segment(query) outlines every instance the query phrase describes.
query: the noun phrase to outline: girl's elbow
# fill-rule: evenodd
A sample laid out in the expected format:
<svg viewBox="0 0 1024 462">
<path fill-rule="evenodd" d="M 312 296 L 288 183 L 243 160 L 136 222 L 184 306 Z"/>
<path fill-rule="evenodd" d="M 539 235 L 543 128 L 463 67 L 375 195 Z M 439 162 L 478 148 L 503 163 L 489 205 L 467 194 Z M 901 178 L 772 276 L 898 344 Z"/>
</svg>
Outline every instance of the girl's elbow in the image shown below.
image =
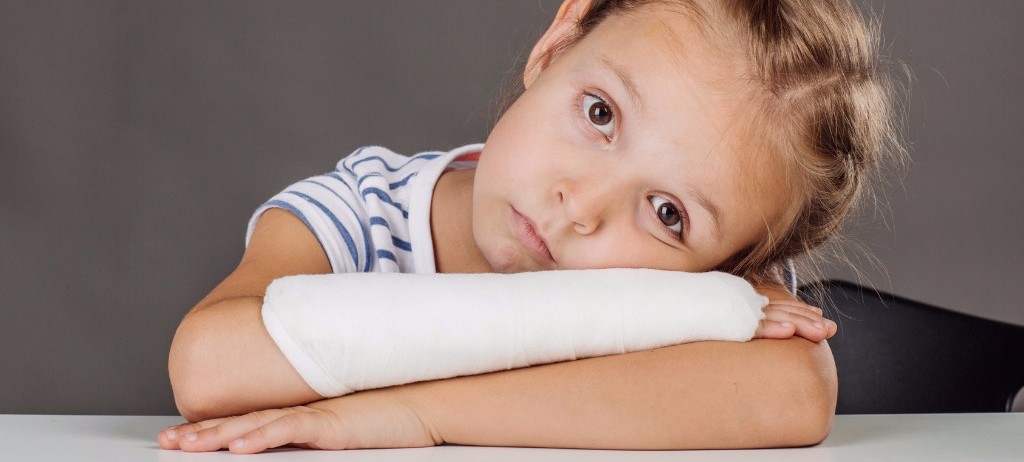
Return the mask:
<svg viewBox="0 0 1024 462">
<path fill-rule="evenodd" d="M 218 417 L 222 417 L 215 412 L 206 404 L 210 401 L 205 401 L 200 397 L 180 394 L 175 389 L 174 397 L 175 401 L 175 405 L 180 415 L 188 422 L 198 422 Z"/>
<path fill-rule="evenodd" d="M 217 371 L 210 361 L 211 353 L 208 349 L 209 334 L 203 326 L 187 316 L 180 325 L 173 339 L 168 358 L 168 373 L 176 407 L 183 418 L 191 422 L 218 417 L 215 407 L 221 398 L 216 397 L 218 377 L 226 371 Z"/>
<path fill-rule="evenodd" d="M 799 403 L 795 415 L 790 416 L 789 446 L 806 446 L 818 444 L 825 440 L 830 433 L 834 423 L 838 391 L 838 385 L 835 364 L 829 347 L 826 342 L 808 345 L 810 349 L 805 356 L 807 362 L 798 362 L 794 370 L 790 371 L 797 379 L 796 386 L 790 387 L 790 393 L 794 394 L 784 401 Z"/>
<path fill-rule="evenodd" d="M 215 407 L 219 400 L 213 393 L 212 388 L 207 386 L 195 370 L 180 370 L 193 368 L 179 368 L 177 373 L 172 372 L 170 381 L 175 405 L 180 415 L 191 423 L 212 418 L 218 417 Z M 175 370 L 174 360 L 171 360 L 171 370 Z"/>
<path fill-rule="evenodd" d="M 834 422 L 835 415 L 836 395 L 829 391 L 828 385 L 823 385 L 819 391 L 805 398 L 807 401 L 802 410 L 803 416 L 799 418 L 790 435 L 791 439 L 789 446 L 809 446 L 818 444 L 824 441 L 830 433 Z"/>
<path fill-rule="evenodd" d="M 822 383 L 819 384 L 819 394 L 812 407 L 809 411 L 809 419 L 812 423 L 812 427 L 808 429 L 809 440 L 808 444 L 817 444 L 822 442 L 828 437 L 834 424 L 835 418 L 838 392 L 834 366 L 831 371 L 826 377 L 821 378 Z"/>
<path fill-rule="evenodd" d="M 825 440 L 831 431 L 834 420 L 837 396 L 837 384 L 835 366 L 827 343 L 816 344 L 800 339 L 792 339 L 786 348 L 791 348 L 784 361 L 773 365 L 770 370 L 764 370 L 764 377 L 774 377 L 761 383 L 761 393 L 766 397 L 751 415 L 755 419 L 752 423 L 758 437 L 754 439 L 748 447 L 795 447 L 815 445 Z"/>
</svg>

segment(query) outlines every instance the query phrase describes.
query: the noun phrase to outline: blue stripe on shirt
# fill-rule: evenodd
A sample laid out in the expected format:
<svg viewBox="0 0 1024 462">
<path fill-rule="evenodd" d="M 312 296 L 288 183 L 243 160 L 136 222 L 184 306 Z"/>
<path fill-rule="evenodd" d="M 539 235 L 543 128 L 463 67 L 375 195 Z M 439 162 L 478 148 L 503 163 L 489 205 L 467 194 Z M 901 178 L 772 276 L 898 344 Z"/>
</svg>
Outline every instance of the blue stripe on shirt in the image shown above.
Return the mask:
<svg viewBox="0 0 1024 462">
<path fill-rule="evenodd" d="M 392 235 L 392 243 L 398 248 L 407 251 L 413 251 L 410 243 L 400 239 Z"/>
<path fill-rule="evenodd" d="M 381 178 L 384 176 L 381 174 L 376 172 L 372 172 L 370 173 L 363 175 L 365 176 L 360 177 L 357 183 L 357 189 L 361 189 L 362 187 L 363 182 L 371 178 Z"/>
<path fill-rule="evenodd" d="M 402 250 L 408 251 L 412 251 L 411 243 L 403 240 L 393 235 L 391 236 L 393 245 L 398 248 Z M 390 225 L 383 217 L 375 216 L 371 216 L 370 219 L 370 226 L 381 225 L 388 229 L 389 233 L 391 229 Z"/>
<path fill-rule="evenodd" d="M 371 187 L 361 191 L 361 195 L 364 199 L 370 195 L 375 195 L 383 202 L 398 209 L 402 214 L 403 218 L 408 219 L 409 213 L 399 204 L 393 201 L 388 193 L 378 188 Z"/>
<path fill-rule="evenodd" d="M 314 198 L 304 193 L 293 191 L 288 191 L 287 193 L 297 196 L 319 208 L 324 213 L 325 213 L 335 226 L 343 238 L 352 258 L 355 267 L 359 269 L 358 260 L 358 255 L 354 241 L 348 230 L 328 208 Z M 311 227 L 309 229 L 315 229 Z"/>
<path fill-rule="evenodd" d="M 349 209 L 359 226 L 363 236 L 364 250 L 364 254 L 368 256 L 370 255 L 372 245 L 371 244 L 368 229 L 366 228 L 349 202 L 340 196 L 337 192 L 326 185 L 314 180 L 305 180 L 301 182 L 314 184 L 321 187 L 331 193 Z M 365 272 L 369 272 L 372 266 L 370 261 L 368 258 L 365 263 L 363 271 Z M 349 187 L 346 183 L 344 186 L 347 188 Z"/>
<path fill-rule="evenodd" d="M 351 209 L 350 205 L 328 186 L 313 180 L 304 180 L 303 182 L 317 185 L 327 190 L 344 203 Z M 392 235 L 392 243 L 398 248 L 407 251 L 411 251 L 411 244 Z M 377 225 L 384 225 L 390 231 L 390 225 L 383 217 L 375 216 L 371 216 L 369 222 L 370 226 Z M 364 228 L 363 232 L 366 254 L 369 255 L 371 247 L 369 240 L 369 232 Z M 381 199 L 402 210 L 400 206 L 391 201 L 389 196 L 387 199 Z M 364 271 L 368 272 L 370 268 L 365 268 Z M 407 216 L 403 210 L 403 216 Z M 376 188 L 368 188 L 371 189 L 380 190 Z M 381 176 L 379 173 L 375 176 Z M 381 197 L 379 193 L 377 197 Z"/>
<path fill-rule="evenodd" d="M 388 185 L 391 190 L 398 188 L 407 184 L 409 180 L 415 176 L 419 172 L 415 172 L 410 174 L 401 180 L 397 182 L 391 183 Z"/>
<path fill-rule="evenodd" d="M 376 256 L 380 259 L 385 259 L 390 260 L 397 263 L 397 259 L 395 255 L 391 252 L 383 249 L 378 249 L 376 252 Z"/>
</svg>

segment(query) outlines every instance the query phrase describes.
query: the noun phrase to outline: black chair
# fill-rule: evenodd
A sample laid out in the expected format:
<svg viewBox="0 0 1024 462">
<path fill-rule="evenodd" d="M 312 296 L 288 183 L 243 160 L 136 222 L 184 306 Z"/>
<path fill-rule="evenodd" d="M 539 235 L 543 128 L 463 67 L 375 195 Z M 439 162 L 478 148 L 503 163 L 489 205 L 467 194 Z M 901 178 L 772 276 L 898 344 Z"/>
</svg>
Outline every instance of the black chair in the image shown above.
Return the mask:
<svg viewBox="0 0 1024 462">
<path fill-rule="evenodd" d="M 998 322 L 950 311 L 842 281 L 831 280 L 822 283 L 823 292 L 815 295 L 812 287 L 802 287 L 801 292 L 813 305 L 830 307 L 826 311 L 839 326 L 838 332 L 829 342 L 836 360 L 839 383 L 837 414 L 942 413 L 969 412 L 1004 412 L 1022 409 L 1024 399 L 1024 327 Z M 831 299 L 831 305 L 821 298 Z"/>
</svg>

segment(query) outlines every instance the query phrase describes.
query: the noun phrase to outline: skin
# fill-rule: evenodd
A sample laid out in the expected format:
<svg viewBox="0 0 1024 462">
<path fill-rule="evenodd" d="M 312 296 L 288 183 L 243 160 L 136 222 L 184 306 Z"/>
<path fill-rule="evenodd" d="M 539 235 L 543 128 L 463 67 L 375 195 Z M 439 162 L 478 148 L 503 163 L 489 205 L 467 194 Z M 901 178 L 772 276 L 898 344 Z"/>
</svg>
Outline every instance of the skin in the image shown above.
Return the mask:
<svg viewBox="0 0 1024 462">
<path fill-rule="evenodd" d="M 285 275 L 329 273 L 331 269 L 316 239 L 298 219 L 283 210 L 269 210 L 260 219 L 240 266 L 188 314 L 176 333 L 168 363 L 172 385 L 181 414 L 194 423 L 173 427 L 157 435 L 161 448 L 203 452 L 223 448 L 247 454 L 286 444 L 315 448 L 418 447 L 448 442 L 457 444 L 648 449 L 768 447 L 814 444 L 828 435 L 835 407 L 835 367 L 824 339 L 835 333 L 835 325 L 776 286 L 758 288 L 772 299 L 754 342 L 701 342 L 641 352 L 368 391 L 324 400 L 306 385 L 269 338 L 258 314 L 268 282 Z M 477 168 L 443 174 L 435 189 L 431 221 L 439 272 L 510 272 L 578 268 L 641 267 L 688 271 L 708 270 L 757 239 L 783 214 L 788 190 L 770 181 L 779 165 L 752 165 L 745 155 L 744 100 L 720 85 L 725 71 L 701 45 L 684 16 L 655 10 L 606 23 L 573 47 L 545 63 L 543 53 L 567 33 L 587 2 L 567 0 L 534 51 L 524 80 L 528 88 L 492 131 Z M 532 222 L 552 259 L 540 254 L 518 234 L 512 207 Z M 629 74 L 644 108 L 636 112 L 619 78 L 606 70 L 598 55 Z M 595 103 L 586 93 L 601 98 L 612 110 L 614 124 L 601 124 L 586 116 Z M 717 203 L 721 222 L 717 231 L 694 193 L 699 190 Z M 680 224 L 655 213 L 665 199 L 678 205 Z M 624 40 L 637 31 L 644 31 L 644 41 Z M 749 182 L 771 189 L 754 194 Z"/>
<path fill-rule="evenodd" d="M 716 267 L 743 248 L 767 237 L 766 223 L 774 225 L 793 195 L 784 182 L 770 180 L 780 177 L 780 165 L 753 163 L 745 142 L 743 115 L 751 112 L 744 88 L 737 84 L 725 87 L 712 83 L 730 78 L 703 47 L 676 43 L 699 44 L 702 40 L 680 15 L 642 14 L 611 19 L 556 59 L 541 72 L 526 74 L 526 91 L 502 117 L 487 140 L 473 183 L 473 223 L 474 239 L 488 265 L 500 272 L 617 267 L 638 267 L 695 272 Z M 547 244 L 554 261 L 540 261 L 525 251 L 510 221 L 512 207 L 529 219 Z M 663 203 L 683 219 L 669 227 L 656 213 Z M 721 222 L 717 225 L 697 198 L 701 194 L 717 204 Z M 633 103 L 625 86 L 610 68 L 617 68 L 632 84 L 642 109 Z M 594 122 L 587 111 L 597 109 L 611 110 L 612 116 Z M 637 30 L 647 31 L 640 40 L 631 39 Z M 757 189 L 746 187 L 750 183 L 765 185 Z"/>
</svg>

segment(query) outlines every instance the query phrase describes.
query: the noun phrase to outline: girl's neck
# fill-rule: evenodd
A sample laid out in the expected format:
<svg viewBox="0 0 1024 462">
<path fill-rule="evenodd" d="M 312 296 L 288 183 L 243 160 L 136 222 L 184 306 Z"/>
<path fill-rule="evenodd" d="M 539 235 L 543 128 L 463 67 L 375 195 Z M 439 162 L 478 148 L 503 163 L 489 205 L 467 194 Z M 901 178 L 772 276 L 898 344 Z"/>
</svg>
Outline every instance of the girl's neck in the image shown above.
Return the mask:
<svg viewBox="0 0 1024 462">
<path fill-rule="evenodd" d="M 437 273 L 480 273 L 493 271 L 477 247 L 473 234 L 472 223 L 473 182 L 475 175 L 475 169 L 445 171 L 438 180 L 433 193 L 430 218 L 436 269 Z"/>
</svg>

